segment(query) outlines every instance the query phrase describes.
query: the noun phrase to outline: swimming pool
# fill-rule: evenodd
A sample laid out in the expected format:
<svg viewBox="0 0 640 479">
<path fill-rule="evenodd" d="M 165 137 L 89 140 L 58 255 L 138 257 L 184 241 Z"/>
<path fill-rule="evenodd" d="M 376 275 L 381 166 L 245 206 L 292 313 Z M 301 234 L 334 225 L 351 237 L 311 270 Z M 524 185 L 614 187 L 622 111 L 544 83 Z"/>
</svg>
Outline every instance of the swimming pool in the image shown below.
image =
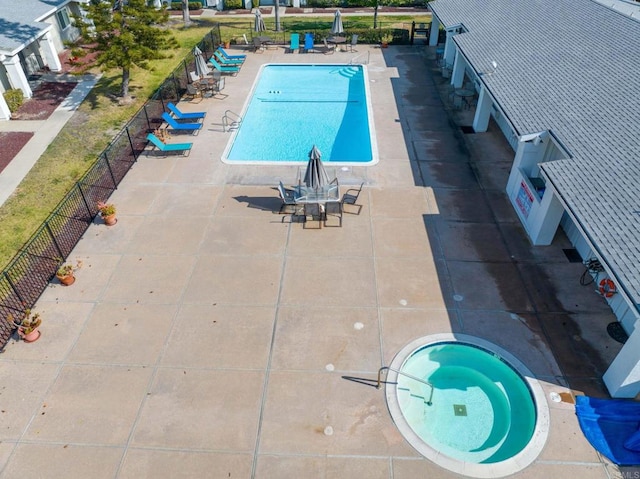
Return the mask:
<svg viewBox="0 0 640 479">
<path fill-rule="evenodd" d="M 544 445 L 548 431 L 548 408 L 542 389 L 525 366 L 514 357 L 499 347 L 481 339 L 466 335 L 437 335 L 417 340 L 406 346 L 392 362 L 387 385 L 387 400 L 392 417 L 401 432 L 413 447 L 426 457 L 452 471 L 475 477 L 498 477 L 512 474 L 529 465 L 537 456 Z"/>
<path fill-rule="evenodd" d="M 262 66 L 244 108 L 239 128 L 232 135 L 223 154 L 222 161 L 229 163 L 254 164 L 299 164 L 307 161 L 309 152 L 314 144 L 321 150 L 323 162 L 336 165 L 345 164 L 371 165 L 377 162 L 378 158 L 370 100 L 367 71 L 363 65 L 328 64 L 268 64 Z"/>
</svg>

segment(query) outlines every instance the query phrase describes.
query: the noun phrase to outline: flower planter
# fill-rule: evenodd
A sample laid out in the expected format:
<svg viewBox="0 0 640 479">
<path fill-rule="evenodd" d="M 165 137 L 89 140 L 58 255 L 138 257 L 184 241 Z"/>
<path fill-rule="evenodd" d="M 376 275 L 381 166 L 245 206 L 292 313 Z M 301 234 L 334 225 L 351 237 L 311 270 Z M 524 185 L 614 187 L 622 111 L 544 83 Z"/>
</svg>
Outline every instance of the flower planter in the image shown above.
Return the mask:
<svg viewBox="0 0 640 479">
<path fill-rule="evenodd" d="M 61 284 L 66 286 L 71 285 L 75 282 L 75 277 L 72 273 L 67 275 L 62 276 L 60 275 L 56 275 L 56 276 L 58 280 Z"/>
<path fill-rule="evenodd" d="M 20 327 L 18 329 L 18 335 L 26 342 L 34 342 L 38 340 L 40 338 L 41 334 L 40 332 L 37 328 L 27 333 L 24 332 L 24 328 Z"/>
<path fill-rule="evenodd" d="M 115 214 L 110 215 L 102 216 L 102 218 L 105 224 L 109 226 L 115 225 L 117 223 L 117 219 Z"/>
</svg>

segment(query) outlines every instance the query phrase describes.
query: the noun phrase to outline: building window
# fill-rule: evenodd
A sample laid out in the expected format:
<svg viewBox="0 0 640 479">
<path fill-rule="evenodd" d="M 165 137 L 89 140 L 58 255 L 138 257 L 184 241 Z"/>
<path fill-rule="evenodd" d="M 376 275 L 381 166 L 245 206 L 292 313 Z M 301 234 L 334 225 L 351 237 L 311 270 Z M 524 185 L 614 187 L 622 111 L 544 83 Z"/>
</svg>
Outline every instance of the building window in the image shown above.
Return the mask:
<svg viewBox="0 0 640 479">
<path fill-rule="evenodd" d="M 59 23 L 62 30 L 66 29 L 70 24 L 71 22 L 69 16 L 67 7 L 65 5 L 65 7 L 57 12 L 56 13 L 57 18 Z"/>
</svg>

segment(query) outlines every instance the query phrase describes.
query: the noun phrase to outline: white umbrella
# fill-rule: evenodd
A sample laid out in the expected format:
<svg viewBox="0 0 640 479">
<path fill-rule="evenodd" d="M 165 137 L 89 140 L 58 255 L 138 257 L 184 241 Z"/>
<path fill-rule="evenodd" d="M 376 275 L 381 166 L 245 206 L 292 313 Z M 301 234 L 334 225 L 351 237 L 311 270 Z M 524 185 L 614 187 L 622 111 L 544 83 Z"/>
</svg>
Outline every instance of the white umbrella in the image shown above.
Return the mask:
<svg viewBox="0 0 640 479">
<path fill-rule="evenodd" d="M 333 23 L 332 25 L 331 32 L 334 34 L 340 34 L 344 32 L 342 20 L 341 16 L 341 12 L 338 10 L 336 10 Z"/>
<path fill-rule="evenodd" d="M 195 69 L 196 73 L 199 77 L 203 77 L 209 73 L 209 68 L 208 68 L 205 60 L 201 50 L 196 46 L 193 51 L 195 58 Z"/>
<path fill-rule="evenodd" d="M 255 16 L 254 26 L 254 30 L 257 32 L 261 32 L 266 30 L 263 18 L 259 9 L 256 9 Z"/>
<path fill-rule="evenodd" d="M 309 154 L 309 160 L 305 174 L 304 181 L 307 187 L 317 189 L 329 183 L 329 178 L 321 159 L 321 153 L 314 144 Z"/>
</svg>

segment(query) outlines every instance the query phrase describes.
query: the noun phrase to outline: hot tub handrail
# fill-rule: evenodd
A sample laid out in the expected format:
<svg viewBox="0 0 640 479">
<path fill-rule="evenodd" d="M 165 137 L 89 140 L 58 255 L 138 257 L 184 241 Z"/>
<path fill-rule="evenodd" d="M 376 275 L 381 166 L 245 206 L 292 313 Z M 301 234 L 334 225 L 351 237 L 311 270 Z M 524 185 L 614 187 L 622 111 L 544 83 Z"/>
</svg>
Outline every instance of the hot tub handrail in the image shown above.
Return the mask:
<svg viewBox="0 0 640 479">
<path fill-rule="evenodd" d="M 387 366 L 379 368 L 376 389 L 380 389 L 381 385 L 383 382 L 381 378 L 383 370 L 386 370 L 395 372 L 398 374 L 409 378 L 422 383 L 430 387 L 430 394 L 428 402 L 427 400 L 427 405 L 432 405 L 432 400 L 434 392 L 434 387 L 431 383 L 427 381 L 409 374 L 397 369 Z"/>
</svg>

